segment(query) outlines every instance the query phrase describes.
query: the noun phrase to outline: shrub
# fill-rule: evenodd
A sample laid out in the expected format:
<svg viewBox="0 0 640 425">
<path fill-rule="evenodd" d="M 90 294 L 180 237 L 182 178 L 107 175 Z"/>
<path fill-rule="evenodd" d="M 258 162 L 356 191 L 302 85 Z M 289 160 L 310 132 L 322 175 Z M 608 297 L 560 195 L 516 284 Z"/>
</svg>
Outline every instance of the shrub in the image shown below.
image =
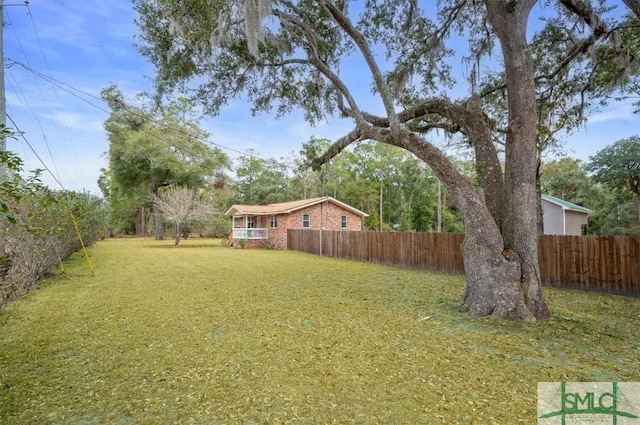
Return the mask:
<svg viewBox="0 0 640 425">
<path fill-rule="evenodd" d="M 19 165 L 9 168 L 5 182 L 10 182 L 0 188 L 0 197 L 7 206 L 7 213 L 0 215 L 0 310 L 9 302 L 25 294 L 31 286 L 52 273 L 59 263 L 81 247 L 76 230 L 76 225 L 85 245 L 91 245 L 105 235 L 104 220 L 106 213 L 102 199 L 89 194 L 66 191 L 53 191 L 41 184 L 37 172 L 33 177 L 26 179 L 19 176 Z"/>
</svg>

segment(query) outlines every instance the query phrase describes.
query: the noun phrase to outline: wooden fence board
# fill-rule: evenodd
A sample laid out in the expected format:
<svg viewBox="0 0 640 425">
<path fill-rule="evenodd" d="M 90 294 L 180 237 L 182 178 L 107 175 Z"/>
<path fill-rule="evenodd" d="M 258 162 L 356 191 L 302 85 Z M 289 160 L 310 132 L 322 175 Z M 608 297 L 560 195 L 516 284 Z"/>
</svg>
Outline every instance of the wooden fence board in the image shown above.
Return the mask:
<svg viewBox="0 0 640 425">
<path fill-rule="evenodd" d="M 640 238 L 626 237 L 540 235 L 538 239 L 539 261 L 543 283 L 552 286 L 640 297 Z M 288 230 L 288 249 L 334 257 L 403 267 L 420 268 L 451 273 L 464 273 L 464 268 L 461 247 L 465 235 L 450 233 L 415 233 L 403 232 Z"/>
</svg>

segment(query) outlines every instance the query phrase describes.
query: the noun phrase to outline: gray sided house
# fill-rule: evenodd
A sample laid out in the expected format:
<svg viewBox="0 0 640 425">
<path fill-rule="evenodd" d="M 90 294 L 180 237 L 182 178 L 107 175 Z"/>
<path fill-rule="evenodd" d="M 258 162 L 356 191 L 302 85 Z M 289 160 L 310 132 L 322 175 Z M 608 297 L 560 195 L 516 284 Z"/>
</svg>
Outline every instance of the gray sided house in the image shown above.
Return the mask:
<svg viewBox="0 0 640 425">
<path fill-rule="evenodd" d="M 557 235 L 582 235 L 586 234 L 586 228 L 588 221 L 588 215 L 593 211 L 586 208 L 550 195 L 542 195 L 543 222 L 544 228 L 544 234 Z"/>
</svg>

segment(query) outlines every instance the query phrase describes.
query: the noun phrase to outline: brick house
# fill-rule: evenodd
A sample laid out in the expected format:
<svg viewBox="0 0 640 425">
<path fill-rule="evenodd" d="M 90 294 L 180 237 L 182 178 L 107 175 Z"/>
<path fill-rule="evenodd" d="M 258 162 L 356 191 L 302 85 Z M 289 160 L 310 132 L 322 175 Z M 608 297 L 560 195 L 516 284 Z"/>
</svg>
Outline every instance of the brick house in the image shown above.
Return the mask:
<svg viewBox="0 0 640 425">
<path fill-rule="evenodd" d="M 287 229 L 339 230 L 359 231 L 363 229 L 363 218 L 369 215 L 331 197 L 326 196 L 314 198 L 262 206 L 254 205 L 232 205 L 224 215 L 232 217 L 232 243 L 242 240 L 246 241 L 247 246 L 270 246 L 286 250 L 287 244 Z"/>
</svg>

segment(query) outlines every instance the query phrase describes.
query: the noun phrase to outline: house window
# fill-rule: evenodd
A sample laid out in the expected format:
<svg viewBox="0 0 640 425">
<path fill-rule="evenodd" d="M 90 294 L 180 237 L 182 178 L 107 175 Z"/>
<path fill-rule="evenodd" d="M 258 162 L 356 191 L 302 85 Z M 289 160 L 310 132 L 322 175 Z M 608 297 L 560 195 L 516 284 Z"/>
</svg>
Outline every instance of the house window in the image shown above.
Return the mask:
<svg viewBox="0 0 640 425">
<path fill-rule="evenodd" d="M 254 217 L 247 217 L 247 219 L 246 228 L 255 228 Z"/>
<path fill-rule="evenodd" d="M 270 227 L 273 228 L 277 228 L 277 216 L 275 215 L 271 215 L 270 218 Z"/>
<path fill-rule="evenodd" d="M 310 228 L 310 214 L 303 214 L 302 217 L 302 227 L 305 228 Z"/>
<path fill-rule="evenodd" d="M 341 218 L 341 228 L 346 229 L 347 227 L 347 217 L 346 215 L 342 215 Z"/>
</svg>

